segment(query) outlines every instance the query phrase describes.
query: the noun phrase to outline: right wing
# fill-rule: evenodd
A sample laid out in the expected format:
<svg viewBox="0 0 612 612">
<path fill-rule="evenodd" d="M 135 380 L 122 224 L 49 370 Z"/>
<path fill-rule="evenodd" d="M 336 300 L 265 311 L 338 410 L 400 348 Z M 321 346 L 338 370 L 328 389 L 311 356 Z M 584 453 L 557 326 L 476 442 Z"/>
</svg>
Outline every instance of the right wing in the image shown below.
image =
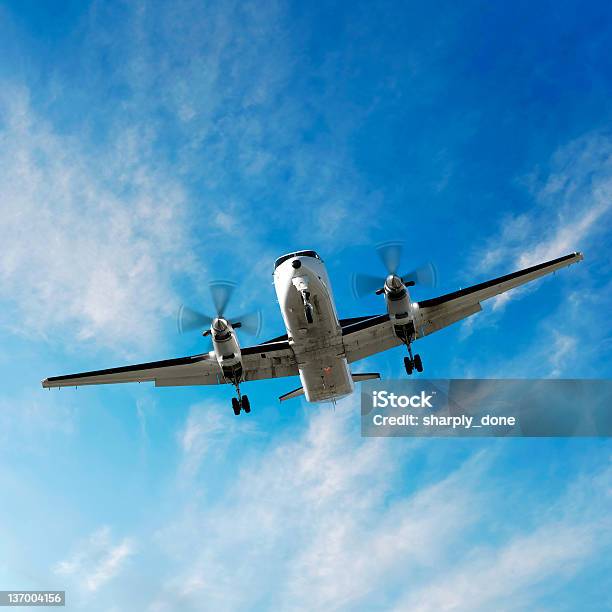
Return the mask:
<svg viewBox="0 0 612 612">
<path fill-rule="evenodd" d="M 582 253 L 577 252 L 481 283 L 431 299 L 425 300 L 418 303 L 419 319 L 417 329 L 417 337 L 423 337 L 470 316 L 482 310 L 481 302 L 503 293 L 541 277 L 583 260 Z"/>
<path fill-rule="evenodd" d="M 213 352 L 204 354 L 146 363 L 60 376 L 50 377 L 42 381 L 42 387 L 47 388 L 134 382 L 154 382 L 156 387 L 227 384 Z M 298 371 L 293 353 L 287 341 L 282 342 L 270 342 L 242 349 L 244 378 L 246 381 L 297 375 Z"/>
<path fill-rule="evenodd" d="M 415 320 L 416 326 L 415 333 L 416 338 L 421 338 L 481 311 L 481 302 L 490 298 L 582 260 L 584 256 L 580 253 L 573 253 L 560 258 L 534 266 L 463 289 L 431 299 L 413 304 L 418 311 Z M 342 330 L 346 356 L 350 363 L 403 344 L 396 334 L 388 314 L 373 316 L 359 317 L 342 321 Z"/>
</svg>

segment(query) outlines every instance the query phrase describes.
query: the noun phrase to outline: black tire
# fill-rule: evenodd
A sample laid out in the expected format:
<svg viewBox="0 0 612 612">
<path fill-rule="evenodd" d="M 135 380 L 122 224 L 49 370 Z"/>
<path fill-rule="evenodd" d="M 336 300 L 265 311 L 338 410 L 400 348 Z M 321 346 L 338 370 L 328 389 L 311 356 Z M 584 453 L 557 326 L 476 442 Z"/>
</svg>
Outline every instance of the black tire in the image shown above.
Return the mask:
<svg viewBox="0 0 612 612">
<path fill-rule="evenodd" d="M 423 367 L 421 358 L 419 354 L 414 355 L 414 366 L 417 371 L 419 373 L 423 371 Z"/>
<path fill-rule="evenodd" d="M 241 399 L 242 407 L 242 408 L 245 412 L 246 413 L 250 413 L 251 409 L 250 406 L 250 402 L 247 395 L 243 395 Z"/>
<path fill-rule="evenodd" d="M 406 371 L 407 374 L 410 375 L 413 373 L 413 364 L 409 357 L 405 357 L 404 360 L 404 364 Z"/>
<path fill-rule="evenodd" d="M 312 324 L 314 320 L 313 317 L 313 309 L 311 305 L 309 304 L 308 303 L 305 307 L 305 313 L 306 319 L 309 324 Z"/>
<path fill-rule="evenodd" d="M 232 407 L 235 415 L 237 416 L 240 414 L 241 408 L 240 404 L 237 398 L 233 397 L 235 398 L 232 398 Z"/>
</svg>

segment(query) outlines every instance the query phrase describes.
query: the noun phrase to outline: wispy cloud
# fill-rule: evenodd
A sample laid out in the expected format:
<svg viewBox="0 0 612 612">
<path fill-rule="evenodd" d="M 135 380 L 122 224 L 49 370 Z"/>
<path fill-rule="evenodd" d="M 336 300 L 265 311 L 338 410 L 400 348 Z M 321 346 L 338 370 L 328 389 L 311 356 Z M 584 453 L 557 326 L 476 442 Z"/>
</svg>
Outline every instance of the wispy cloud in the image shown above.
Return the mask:
<svg viewBox="0 0 612 612">
<path fill-rule="evenodd" d="M 3 325 L 15 333 L 57 338 L 61 335 L 126 352 L 155 346 L 163 323 L 188 296 L 177 296 L 176 286 L 187 278 L 201 301 L 209 266 L 230 275 L 246 269 L 244 299 L 253 299 L 264 280 L 269 282 L 271 265 L 279 250 L 323 246 L 329 253 L 348 243 L 364 241 L 375 222 L 380 196 L 369 192 L 354 165 L 349 147 L 351 130 L 348 118 L 313 139 L 309 136 L 327 113 L 330 122 L 344 111 L 327 96 L 320 100 L 307 97 L 308 86 L 299 67 L 300 49 L 291 35 L 291 17 L 283 3 L 269 3 L 254 10 L 239 3 L 207 4 L 188 2 L 152 8 L 147 2 L 126 6 L 120 24 L 94 4 L 83 22 L 83 41 L 69 66 L 55 65 L 47 100 L 22 79 L 2 80 L 0 102 L 0 199 L 3 209 L 0 299 L 6 304 Z M 321 83 L 334 82 L 334 64 L 320 70 Z"/>
<path fill-rule="evenodd" d="M 607 511 L 612 473 L 606 463 L 597 474 L 583 475 L 571 482 L 555 502 L 543 509 L 539 520 L 528 532 L 517 528 L 508 539 L 497 546 L 485 545 L 475 547 L 461 563 L 445 569 L 423 585 L 406 594 L 396 609 L 426 610 L 517 610 L 533 608 L 533 603 L 546 588 L 553 591 L 560 577 L 566 582 L 579 572 L 593 555 L 605 555 L 612 544 L 612 522 Z"/>
<path fill-rule="evenodd" d="M 535 206 L 529 211 L 513 215 L 509 215 L 502 219 L 499 234 L 490 238 L 484 252 L 476 253 L 474 257 L 480 271 L 487 272 L 507 264 L 525 267 L 580 249 L 587 250 L 589 246 L 606 235 L 612 203 L 612 134 L 596 132 L 588 134 L 559 149 L 553 156 L 548 169 L 539 169 L 521 181 L 535 201 Z"/>
<path fill-rule="evenodd" d="M 19 394 L 0 399 L 0 455 L 8 456 L 15 451 L 22 457 L 29 454 L 45 456 L 49 445 L 57 441 L 66 439 L 72 436 L 76 430 L 76 411 L 74 403 L 50 395 L 42 397 L 38 390 L 29 390 Z"/>
<path fill-rule="evenodd" d="M 4 324 L 18 333 L 56 337 L 69 326 L 74 328 L 70 335 L 102 345 L 123 346 L 152 346 L 159 335 L 160 321 L 173 306 L 172 271 L 177 270 L 178 262 L 188 266 L 190 261 L 183 253 L 187 238 L 184 223 L 185 195 L 180 185 L 163 170 L 127 153 L 131 145 L 124 140 L 138 135 L 120 131 L 106 149 L 93 150 L 59 132 L 31 106 L 28 89 L 4 84 L 0 96 L 0 132 L 2 139 L 0 150 L 0 197 L 2 201 L 3 220 L 0 231 L 3 253 L 0 263 L 0 297 L 7 305 Z M 138 146 L 149 147 L 145 138 Z"/>
<path fill-rule="evenodd" d="M 533 598 L 529 589 L 551 577 L 561 575 L 567 580 L 594 550 L 598 530 L 584 526 L 562 523 L 542 526 L 526 536 L 518 536 L 497 550 L 478 550 L 474 557 L 447 572 L 440 574 L 421 589 L 417 589 L 394 609 L 401 610 L 409 609 L 421 612 L 437 610 L 473 611 L 482 610 L 519 610 L 528 607 Z"/>
<path fill-rule="evenodd" d="M 472 255 L 471 268 L 481 275 L 503 274 L 549 260 L 577 250 L 583 250 L 588 261 L 597 261 L 610 228 L 612 205 L 612 135 L 597 132 L 588 134 L 559 149 L 553 156 L 547 170 L 540 169 L 520 181 L 533 199 L 534 205 L 530 210 L 516 214 L 507 214 L 501 219 L 499 232 L 489 238 L 484 247 L 478 246 Z M 484 313 L 465 322 L 462 329 L 462 337 L 468 337 L 475 327 L 494 324 L 509 301 L 534 290 L 537 282 L 493 298 Z"/>
<path fill-rule="evenodd" d="M 255 435 L 259 432 L 255 421 L 244 419 L 236 419 L 234 414 L 225 407 L 212 402 L 204 402 L 192 407 L 184 427 L 178 434 L 178 439 L 182 454 L 182 460 L 180 468 L 181 476 L 190 487 L 193 483 L 193 478 L 197 476 L 205 459 L 211 460 L 216 456 L 225 453 L 231 444 L 235 442 L 237 436 Z"/>
<path fill-rule="evenodd" d="M 70 557 L 57 563 L 54 569 L 55 574 L 59 576 L 71 577 L 75 580 L 78 587 L 90 592 L 95 592 L 119 573 L 126 560 L 135 553 L 134 544 L 130 539 L 125 538 L 118 542 L 113 542 L 111 538 L 111 531 L 109 527 L 105 526 L 92 533 L 86 541 L 82 543 Z"/>
<path fill-rule="evenodd" d="M 503 609 L 507 597 L 524 588 L 520 601 L 529 603 L 550 588 L 546 580 L 560 570 L 571 576 L 592 561 L 609 539 L 602 499 L 590 505 L 587 523 L 576 524 L 589 496 L 601 486 L 609 487 L 610 474 L 603 469 L 596 484 L 590 479 L 576 481 L 548 507 L 527 527 L 515 517 L 495 546 L 482 537 L 508 513 L 503 498 L 523 492 L 520 479 L 499 481 L 497 452 L 468 452 L 455 468 L 442 474 L 415 472 L 428 451 L 419 440 L 362 439 L 357 435 L 354 401 L 346 401 L 334 412 L 322 409 L 312 413 L 305 429 L 292 438 L 287 435 L 245 455 L 233 452 L 231 456 L 246 463 L 218 497 L 178 503 L 174 518 L 157 532 L 155 539 L 168 558 L 175 560 L 175 577 L 167 577 L 152 609 L 163 609 L 178 600 L 184 609 L 196 609 L 203 596 L 210 605 L 237 610 L 254 604 L 285 609 L 346 609 L 380 607 L 405 609 L 417 604 L 427 610 L 439 605 L 469 610 L 473 587 L 467 577 L 481 571 L 486 578 L 476 606 Z M 217 427 L 201 428 L 189 423 L 178 440 L 186 457 L 195 451 L 194 439 L 201 436 L 201 445 L 216 443 Z M 512 571 L 516 579 L 516 586 L 496 587 L 494 577 Z M 241 589 L 235 589 L 235 575 L 240 575 Z M 534 512 L 533 501 L 525 511 Z"/>
</svg>

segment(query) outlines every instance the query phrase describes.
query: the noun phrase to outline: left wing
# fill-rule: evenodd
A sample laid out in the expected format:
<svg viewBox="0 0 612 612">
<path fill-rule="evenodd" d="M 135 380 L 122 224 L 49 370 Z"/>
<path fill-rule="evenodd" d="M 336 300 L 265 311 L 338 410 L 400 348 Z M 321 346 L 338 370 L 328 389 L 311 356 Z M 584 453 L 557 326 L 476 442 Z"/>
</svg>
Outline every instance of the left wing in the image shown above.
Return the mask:
<svg viewBox="0 0 612 612">
<path fill-rule="evenodd" d="M 198 355 L 81 373 L 46 378 L 42 383 L 43 388 L 136 382 L 154 382 L 156 387 L 224 384 L 228 382 L 223 376 L 214 353 L 206 353 Z M 297 375 L 298 371 L 294 356 L 288 342 L 269 342 L 242 349 L 244 377 L 246 381 Z"/>
<path fill-rule="evenodd" d="M 583 260 L 582 253 L 577 252 L 463 289 L 414 304 L 418 310 L 415 334 L 417 339 L 423 337 L 470 316 L 482 310 L 481 302 L 519 286 Z M 349 363 L 372 355 L 402 344 L 396 334 L 387 314 L 347 320 L 343 328 L 345 352 Z"/>
</svg>

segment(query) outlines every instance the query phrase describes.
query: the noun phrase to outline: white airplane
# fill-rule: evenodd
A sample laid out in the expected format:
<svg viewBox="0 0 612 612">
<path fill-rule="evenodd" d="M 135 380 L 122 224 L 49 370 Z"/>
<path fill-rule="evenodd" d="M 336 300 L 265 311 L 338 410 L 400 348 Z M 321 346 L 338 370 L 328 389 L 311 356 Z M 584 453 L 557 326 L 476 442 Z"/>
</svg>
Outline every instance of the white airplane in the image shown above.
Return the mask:
<svg viewBox="0 0 612 612">
<path fill-rule="evenodd" d="M 43 388 L 134 382 L 154 382 L 156 387 L 233 384 L 237 395 L 232 400 L 233 413 L 250 412 L 248 395 L 241 394 L 240 386 L 243 382 L 298 375 L 302 383 L 300 387 L 280 397 L 281 401 L 304 395 L 308 402 L 334 401 L 353 392 L 355 382 L 381 377 L 376 373 L 351 373 L 350 365 L 359 360 L 403 344 L 409 354 L 404 359 L 407 374 L 423 371 L 421 356 L 412 354 L 412 342 L 481 311 L 480 302 L 582 260 L 584 255 L 577 252 L 447 294 L 418 302 L 411 302 L 408 288 L 418 281 L 419 274 L 399 276 L 396 271 L 398 260 L 391 247 L 387 278 L 359 277 L 355 284 L 359 294 L 370 286 L 385 297 L 387 313 L 339 320 L 325 264 L 314 250 L 303 250 L 281 256 L 275 261 L 274 284 L 287 334 L 253 346 L 241 348 L 235 330 L 242 325 L 239 320 L 233 322 L 223 316 L 222 307 L 214 318 L 202 316 L 211 326 L 203 335 L 211 335 L 213 351 L 192 356 L 48 378 L 42 381 Z"/>
</svg>

